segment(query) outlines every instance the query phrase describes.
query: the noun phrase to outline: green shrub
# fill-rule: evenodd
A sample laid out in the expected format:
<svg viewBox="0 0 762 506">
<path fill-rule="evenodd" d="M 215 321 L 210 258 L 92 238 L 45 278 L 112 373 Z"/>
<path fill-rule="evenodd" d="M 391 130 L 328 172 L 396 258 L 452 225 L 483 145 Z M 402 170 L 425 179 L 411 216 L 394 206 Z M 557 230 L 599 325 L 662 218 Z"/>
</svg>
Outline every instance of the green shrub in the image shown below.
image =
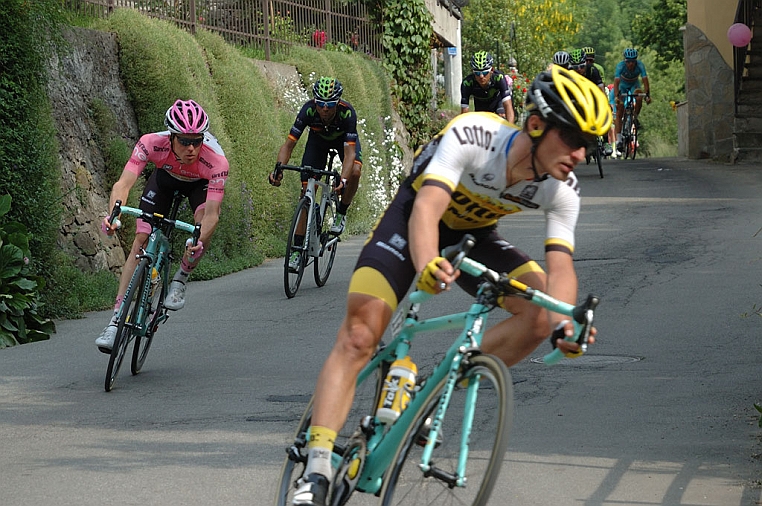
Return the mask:
<svg viewBox="0 0 762 506">
<path fill-rule="evenodd" d="M 25 226 L 18 222 L 1 220 L 11 209 L 11 195 L 2 195 L 0 199 L 0 348 L 48 339 L 55 330 L 53 322 L 42 317 L 38 312 L 39 304 L 39 292 L 45 285 L 44 278 L 34 275 L 29 267 L 31 254 L 29 248 L 29 235 Z"/>
</svg>

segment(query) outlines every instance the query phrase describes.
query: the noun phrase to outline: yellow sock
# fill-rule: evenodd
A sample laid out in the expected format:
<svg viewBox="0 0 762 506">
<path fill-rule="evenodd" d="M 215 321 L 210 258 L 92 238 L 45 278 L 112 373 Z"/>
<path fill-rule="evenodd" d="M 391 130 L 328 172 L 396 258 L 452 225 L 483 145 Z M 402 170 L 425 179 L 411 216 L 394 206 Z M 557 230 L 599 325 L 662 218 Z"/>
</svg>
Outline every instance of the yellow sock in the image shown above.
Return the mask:
<svg viewBox="0 0 762 506">
<path fill-rule="evenodd" d="M 308 444 L 308 448 L 324 448 L 332 452 L 337 434 L 337 433 L 329 428 L 320 426 L 311 426 L 309 431 L 310 437 Z"/>
</svg>

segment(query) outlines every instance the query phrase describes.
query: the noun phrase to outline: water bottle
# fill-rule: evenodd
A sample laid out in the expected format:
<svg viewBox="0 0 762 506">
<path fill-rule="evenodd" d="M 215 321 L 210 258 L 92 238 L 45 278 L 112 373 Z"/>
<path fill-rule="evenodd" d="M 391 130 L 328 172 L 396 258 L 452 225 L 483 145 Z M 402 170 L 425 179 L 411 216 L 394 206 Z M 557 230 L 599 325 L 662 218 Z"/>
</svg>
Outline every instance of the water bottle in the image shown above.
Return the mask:
<svg viewBox="0 0 762 506">
<path fill-rule="evenodd" d="M 151 272 L 151 277 L 150 281 L 151 285 L 149 295 L 152 298 L 156 292 L 156 288 L 158 285 L 160 280 L 160 276 L 158 270 L 153 266 Z"/>
<path fill-rule="evenodd" d="M 407 406 L 411 398 L 411 393 L 415 387 L 417 371 L 417 365 L 407 356 L 402 359 L 395 360 L 391 365 L 390 369 L 386 378 L 384 386 L 376 413 L 377 419 L 382 423 L 390 424 L 397 420 L 401 413 Z"/>
</svg>

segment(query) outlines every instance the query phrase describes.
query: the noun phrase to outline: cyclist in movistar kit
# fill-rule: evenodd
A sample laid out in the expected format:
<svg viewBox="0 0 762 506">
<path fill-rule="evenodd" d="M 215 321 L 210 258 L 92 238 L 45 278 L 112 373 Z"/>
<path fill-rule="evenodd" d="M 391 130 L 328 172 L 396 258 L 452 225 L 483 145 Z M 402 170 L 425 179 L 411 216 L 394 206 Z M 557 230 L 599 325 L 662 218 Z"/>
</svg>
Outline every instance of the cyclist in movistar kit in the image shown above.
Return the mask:
<svg viewBox="0 0 762 506">
<path fill-rule="evenodd" d="M 512 86 L 508 85 L 504 75 L 499 71 L 493 68 L 493 57 L 485 51 L 479 51 L 472 56 L 471 63 L 473 73 L 464 79 L 461 85 L 461 113 L 469 112 L 469 106 L 470 98 L 473 97 L 475 111 L 493 112 L 513 123 L 515 118 L 512 102 Z"/>
<path fill-rule="evenodd" d="M 649 104 L 651 103 L 649 82 L 644 64 L 638 60 L 638 53 L 636 49 L 632 48 L 628 48 L 623 51 L 624 60 L 618 63 L 615 70 L 614 90 L 617 94 L 616 103 L 616 118 L 615 122 L 616 142 L 616 147 L 618 151 L 623 151 L 621 130 L 622 128 L 622 118 L 624 109 L 623 96 L 629 93 L 638 93 L 643 92 L 646 94 L 645 101 Z M 636 97 L 636 101 L 634 109 L 634 117 L 636 128 L 640 127 L 639 122 L 637 118 L 642 107 L 642 97 Z M 642 92 L 638 85 L 641 79 L 643 86 Z"/>
<path fill-rule="evenodd" d="M 604 84 L 600 73 L 597 68 L 591 65 L 588 67 L 585 50 L 581 49 L 575 49 L 570 52 L 570 68 L 594 83 L 598 86 L 602 92 L 604 89 Z"/>
<path fill-rule="evenodd" d="M 217 140 L 209 131 L 209 118 L 201 106 L 192 100 L 177 100 L 166 112 L 164 121 L 167 131 L 143 135 L 138 142 L 119 179 L 113 186 L 108 209 L 112 209 L 118 199 L 126 204 L 129 193 L 149 161 L 156 166 L 147 182 L 138 207 L 145 212 L 164 214 L 169 212 L 175 190 L 179 191 L 188 198 L 197 223 L 201 223 L 201 234 L 197 245 L 186 247 L 180 266 L 172 280 L 164 304 L 167 309 L 178 310 L 184 307 L 186 284 L 190 275 L 198 264 L 217 226 L 229 167 L 228 162 Z M 151 230 L 151 225 L 138 218 L 135 239 L 122 271 L 112 319 L 95 342 L 103 353 L 111 353 L 117 329 L 117 312 L 126 292 L 133 273 L 138 263 L 138 256 L 146 243 Z M 112 236 L 118 225 L 108 223 L 108 216 L 102 221 L 102 231 Z"/>
<path fill-rule="evenodd" d="M 294 148 L 305 129 L 309 128 L 309 134 L 301 164 L 325 171 L 329 148 L 336 149 L 342 162 L 341 182 L 337 190 L 341 195 L 336 218 L 330 232 L 337 235 L 344 231 L 347 211 L 357 190 L 361 174 L 362 162 L 361 148 L 357 130 L 357 115 L 351 104 L 341 98 L 344 89 L 338 80 L 330 77 L 320 77 L 313 86 L 314 99 L 305 103 L 298 114 L 285 142 L 279 151 L 274 172 L 269 174 L 269 182 L 274 186 L 280 186 L 283 175 L 278 165 L 288 163 Z M 302 174 L 303 192 L 309 176 Z"/>
<path fill-rule="evenodd" d="M 573 264 L 574 232 L 580 208 L 578 182 L 572 171 L 600 135 L 607 133 L 612 116 L 605 96 L 596 86 L 578 74 L 554 65 L 550 71 L 540 73 L 531 85 L 526 98 L 527 117 L 521 129 L 489 113 L 459 114 L 432 141 L 418 149 L 411 172 L 367 239 L 350 282 L 346 314 L 332 350 L 323 367 L 315 389 L 308 459 L 303 477 L 298 484 L 293 503 L 297 506 L 324 506 L 332 471 L 330 456 L 336 434 L 344 422 L 351 406 L 357 374 L 372 356 L 396 308 L 418 275 L 417 289 L 437 294 L 455 282 L 474 296 L 478 283 L 476 278 L 454 270 L 448 261 L 439 256 L 441 248 L 458 242 L 467 232 L 477 238 L 469 256 L 493 269 L 502 272 L 568 303 L 577 303 L 577 279 Z M 559 338 L 573 335 L 573 325 L 521 298 L 506 297 L 500 304 L 512 315 L 485 332 L 482 349 L 512 366 L 525 357 L 550 335 L 552 344 L 568 354 L 578 350 L 578 346 Z M 542 209 L 545 214 L 545 271 L 526 254 L 509 243 L 496 232 L 497 219 L 524 209 Z"/>
</svg>

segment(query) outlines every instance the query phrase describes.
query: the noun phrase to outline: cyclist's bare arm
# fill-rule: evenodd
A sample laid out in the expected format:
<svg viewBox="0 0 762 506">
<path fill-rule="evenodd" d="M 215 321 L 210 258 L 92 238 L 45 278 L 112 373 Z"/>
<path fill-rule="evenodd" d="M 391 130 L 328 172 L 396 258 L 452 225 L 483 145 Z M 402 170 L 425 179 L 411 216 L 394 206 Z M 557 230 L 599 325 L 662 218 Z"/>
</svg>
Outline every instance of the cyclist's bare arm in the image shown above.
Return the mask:
<svg viewBox="0 0 762 506">
<path fill-rule="evenodd" d="M 412 212 L 408 222 L 411 259 L 417 272 L 421 273 L 429 262 L 440 255 L 438 246 L 439 238 L 439 222 L 449 204 L 451 197 L 449 193 L 440 187 L 429 185 L 423 185 L 419 191 L 415 199 Z M 433 274 L 441 281 L 449 286 L 457 277 L 449 262 L 443 261 L 440 265 L 440 270 Z"/>
<path fill-rule="evenodd" d="M 280 162 L 282 164 L 287 164 L 291 157 L 292 152 L 298 142 L 289 135 L 284 143 L 280 149 L 277 158 L 277 162 Z"/>
<path fill-rule="evenodd" d="M 138 179 L 139 175 L 129 170 L 124 170 L 119 179 L 113 186 L 109 202 L 109 210 L 113 209 L 117 200 L 123 203 L 127 202 L 130 190 Z M 107 215 L 103 220 L 103 226 L 109 236 L 117 229 L 117 223 L 110 223 Z"/>
</svg>

